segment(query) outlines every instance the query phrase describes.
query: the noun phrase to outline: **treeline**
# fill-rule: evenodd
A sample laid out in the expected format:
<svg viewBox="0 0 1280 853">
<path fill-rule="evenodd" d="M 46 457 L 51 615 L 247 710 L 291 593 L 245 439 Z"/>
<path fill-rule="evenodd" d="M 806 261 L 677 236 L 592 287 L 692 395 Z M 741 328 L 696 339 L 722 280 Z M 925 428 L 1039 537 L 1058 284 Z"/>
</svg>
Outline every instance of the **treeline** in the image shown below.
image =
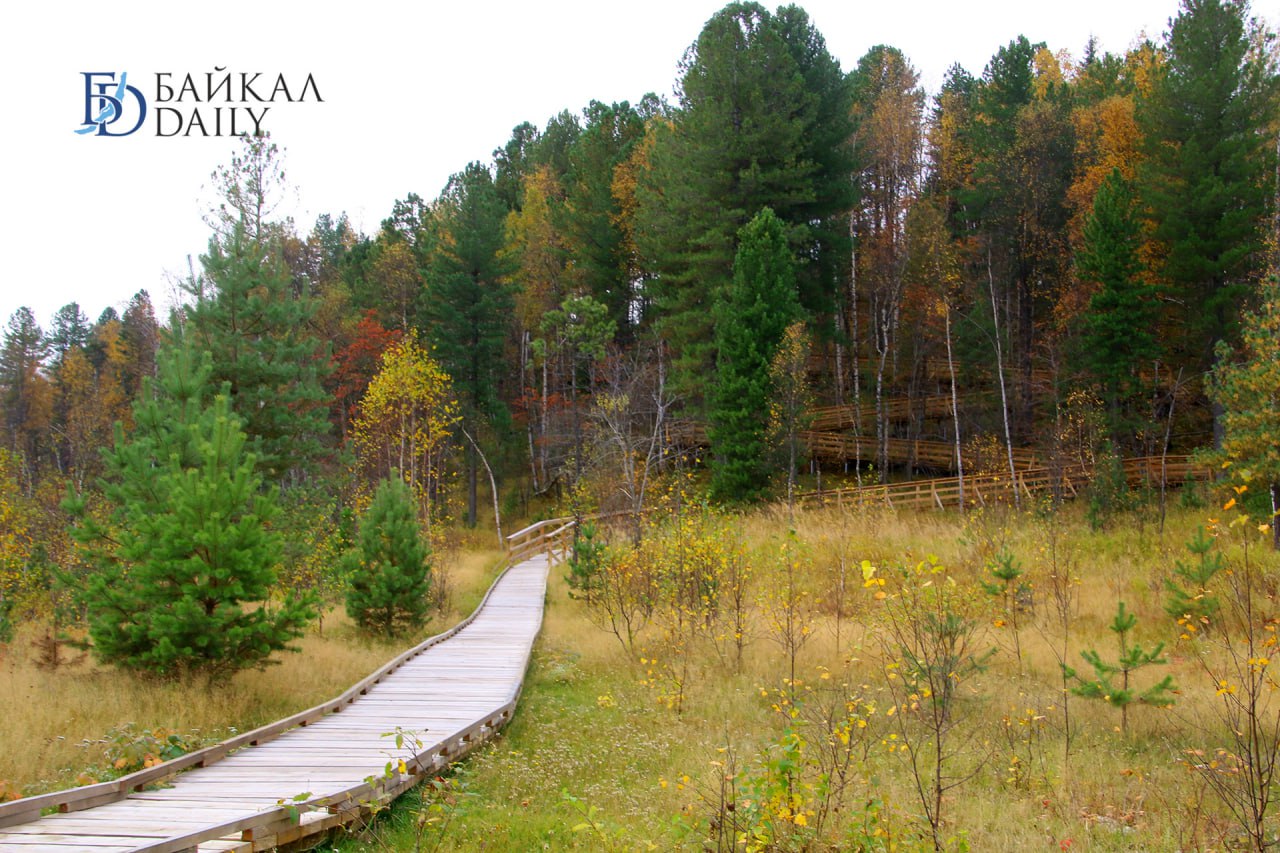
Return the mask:
<svg viewBox="0 0 1280 853">
<path fill-rule="evenodd" d="M 710 19 L 684 56 L 674 104 L 652 95 L 518 125 L 490 161 L 468 163 L 432 201 L 411 192 L 372 235 L 357 234 L 344 216 L 321 216 L 307 235 L 272 214 L 284 180 L 280 153 L 268 139 L 252 139 L 214 176 L 221 203 L 209 214 L 214 235 L 181 308 L 162 325 L 145 292 L 91 323 L 76 303 L 63 307 L 46 333 L 25 308 L 10 317 L 0 354 L 4 438 L 0 593 L 7 602 L 35 600 L 54 568 L 76 564 L 59 507 L 67 491 L 98 495 L 106 448 L 128 441 L 146 377 L 155 376 L 161 346 L 209 354 L 209 394 L 224 393 L 247 438 L 255 476 L 285 504 L 285 580 L 296 588 L 342 587 L 325 569 L 354 539 L 353 511 L 366 505 L 379 479 L 404 478 L 428 528 L 476 522 L 487 490 L 497 519 L 541 495 L 609 509 L 638 509 L 663 462 L 706 435 L 715 496 L 737 502 L 796 485 L 814 405 L 849 406 L 851 429 L 875 435 L 877 453 L 844 461 L 841 470 L 889 472 L 891 438 L 929 438 L 964 445 L 1038 447 L 1048 458 L 1150 452 L 1205 443 L 1220 420 L 1201 383 L 1276 260 L 1277 76 L 1276 37 L 1232 0 L 1184 0 L 1162 42 L 1142 41 L 1123 54 L 1101 53 L 1091 40 L 1078 59 L 1020 36 L 999 50 L 979 76 L 954 66 L 933 98 L 902 51 L 878 45 L 845 71 L 801 7 L 732 3 Z"/>
</svg>

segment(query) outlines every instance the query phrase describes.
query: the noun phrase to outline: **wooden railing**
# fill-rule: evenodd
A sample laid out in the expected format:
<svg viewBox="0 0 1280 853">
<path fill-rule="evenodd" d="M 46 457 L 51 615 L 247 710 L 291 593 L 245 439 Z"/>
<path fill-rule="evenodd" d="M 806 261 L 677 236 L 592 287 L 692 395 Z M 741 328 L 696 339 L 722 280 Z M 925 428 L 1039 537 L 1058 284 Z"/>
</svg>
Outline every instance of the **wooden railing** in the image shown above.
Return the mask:
<svg viewBox="0 0 1280 853">
<path fill-rule="evenodd" d="M 808 451 L 815 457 L 832 461 L 848 461 L 859 458 L 865 461 L 877 461 L 879 454 L 879 440 L 873 437 L 848 434 L 807 431 L 800 434 Z M 956 461 L 954 444 L 946 442 L 889 438 L 885 442 L 889 461 L 939 469 L 954 469 Z M 1035 451 L 1014 447 L 1013 456 L 1016 469 L 1031 469 L 1039 465 Z M 1006 461 L 1006 454 L 1002 449 L 996 459 L 982 459 L 969 451 L 963 456 L 967 468 L 992 467 Z"/>
<path fill-rule="evenodd" d="M 850 429 L 860 429 L 868 431 L 874 428 L 877 416 L 876 408 L 873 400 L 861 405 L 861 418 L 858 417 L 858 407 L 849 404 L 819 407 L 810 410 L 805 414 L 810 428 L 817 431 L 836 431 Z M 890 422 L 900 422 L 915 416 L 926 418 L 948 418 L 952 416 L 952 398 L 947 395 L 932 395 L 913 399 L 908 397 L 894 397 L 882 401 L 883 417 Z M 957 402 L 964 403 L 963 396 Z"/>
<path fill-rule="evenodd" d="M 878 441 L 875 437 L 815 430 L 806 430 L 799 434 L 807 452 L 816 458 L 828 461 L 844 462 L 859 459 L 865 462 L 875 462 L 879 457 Z M 955 448 L 953 443 L 918 439 L 887 438 L 884 443 L 889 462 L 953 471 L 956 467 Z M 668 442 L 677 447 L 707 447 L 709 442 L 705 424 L 693 421 L 677 421 L 668 426 Z M 992 467 L 1007 464 L 1005 451 L 1001 450 L 996 459 L 984 459 L 970 451 L 965 451 L 964 462 L 966 468 Z M 1014 448 L 1013 455 L 1015 469 L 1033 469 L 1040 465 L 1036 451 L 1023 448 Z"/>
<path fill-rule="evenodd" d="M 539 553 L 546 553 L 553 563 L 565 560 L 572 545 L 575 524 L 573 518 L 562 517 L 539 521 L 506 537 L 506 548 L 508 561 L 514 564 Z"/>
<path fill-rule="evenodd" d="M 1057 489 L 1065 496 L 1074 497 L 1092 478 L 1094 472 L 1082 466 L 1075 466 L 1057 472 L 1042 468 L 1019 471 L 1013 479 L 1007 473 L 967 476 L 963 478 L 951 477 L 806 493 L 796 496 L 801 504 L 849 506 L 885 505 L 897 508 L 935 508 L 960 507 L 962 489 L 965 505 L 980 506 L 1011 499 L 1015 490 L 1020 494 L 1031 496 Z M 1126 458 L 1122 464 L 1128 485 L 1179 485 L 1190 481 L 1210 479 L 1212 470 L 1184 456 Z"/>
<path fill-rule="evenodd" d="M 571 541 L 572 520 L 554 519 L 534 525 L 508 537 L 509 549 L 505 566 L 474 611 L 447 631 L 429 638 L 401 654 L 335 698 L 285 718 L 196 751 L 110 781 L 0 803 L 0 828 L 30 822 L 49 812 L 75 812 L 116 801 L 152 786 L 162 785 L 184 770 L 213 765 L 237 750 L 269 742 L 296 728 L 312 724 L 329 715 L 341 712 L 398 669 L 432 647 L 452 637 L 471 624 L 484 609 L 495 588 L 510 569 L 533 554 L 546 553 L 554 561 L 564 558 Z M 329 796 L 280 807 L 137 849 L 160 853 L 193 850 L 196 844 L 240 832 L 246 840 L 270 835 L 285 844 L 286 834 L 296 839 L 354 820 L 376 803 L 386 803 L 419 782 L 424 775 L 442 769 L 488 738 L 510 720 L 519 696 L 519 688 L 509 702 L 479 718 L 443 742 L 428 747 L 407 760 L 405 771 L 369 780 L 357 786 Z M 509 548 L 514 538 L 519 548 Z"/>
<path fill-rule="evenodd" d="M 924 378 L 936 381 L 944 381 L 949 380 L 953 366 L 957 375 L 968 366 L 958 361 L 950 363 L 944 358 L 927 358 L 920 367 Z M 833 364 L 832 357 L 824 354 L 815 354 L 810 357 L 809 366 L 810 373 L 822 373 L 828 371 Z M 1052 384 L 1054 377 L 1053 371 L 1041 368 L 1032 368 L 1031 379 L 1037 386 L 1046 387 Z M 863 375 L 874 375 L 879 363 L 877 359 L 860 356 L 857 361 Z M 1010 366 L 1005 369 L 1006 382 L 1015 382 L 1023 374 L 1017 366 Z M 989 367 L 978 367 L 979 372 L 990 375 L 994 371 Z"/>
</svg>

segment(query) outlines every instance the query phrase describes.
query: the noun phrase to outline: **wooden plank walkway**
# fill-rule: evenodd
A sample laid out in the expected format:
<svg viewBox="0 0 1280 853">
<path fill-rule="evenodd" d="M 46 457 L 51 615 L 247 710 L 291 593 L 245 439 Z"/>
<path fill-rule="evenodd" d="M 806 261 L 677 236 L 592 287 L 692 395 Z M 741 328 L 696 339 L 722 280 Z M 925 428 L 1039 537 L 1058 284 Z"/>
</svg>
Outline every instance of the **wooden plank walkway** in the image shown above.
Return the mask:
<svg viewBox="0 0 1280 853">
<path fill-rule="evenodd" d="M 332 702 L 206 750 L 116 781 L 0 804 L 0 851 L 19 853 L 97 853 L 266 850 L 363 818 L 374 803 L 385 803 L 480 744 L 511 718 L 541 621 L 549 566 L 563 540 L 563 522 L 512 535 L 523 547 L 511 557 L 524 560 L 509 568 L 493 585 L 481 606 L 461 625 L 412 649 Z M 41 809 L 56 808 L 62 812 L 39 818 Z M 402 747 L 387 733 L 402 732 Z M 180 775 L 172 775 L 183 767 L 196 767 Z M 547 553 L 528 553 L 544 545 Z"/>
</svg>

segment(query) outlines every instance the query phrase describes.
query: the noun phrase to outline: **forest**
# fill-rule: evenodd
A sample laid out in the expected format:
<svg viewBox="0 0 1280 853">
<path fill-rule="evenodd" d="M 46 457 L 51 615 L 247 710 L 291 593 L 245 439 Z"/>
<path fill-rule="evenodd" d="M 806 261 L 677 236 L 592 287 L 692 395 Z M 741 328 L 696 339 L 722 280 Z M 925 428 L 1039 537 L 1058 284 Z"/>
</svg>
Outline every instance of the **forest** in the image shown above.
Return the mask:
<svg viewBox="0 0 1280 853">
<path fill-rule="evenodd" d="M 122 311 L 68 303 L 44 330 L 26 307 L 9 317 L 0 344 L 0 659 L 33 655 L 49 674 L 81 664 L 80 651 L 142 679 L 211 681 L 264 665 L 342 606 L 362 634 L 403 639 L 422 630 L 449 592 L 434 563 L 462 550 L 491 548 L 522 522 L 560 515 L 582 520 L 565 594 L 617 639 L 627 666 L 645 669 L 656 604 L 616 585 L 618 566 L 666 565 L 671 540 L 696 551 L 745 527 L 778 566 L 846 564 L 845 550 L 823 545 L 801 560 L 787 543 L 841 499 L 865 515 L 871 490 L 919 480 L 955 483 L 954 535 L 984 542 L 974 569 L 1015 631 L 1027 580 L 1000 536 L 975 533 L 971 514 L 1031 529 L 1070 502 L 1085 533 L 1147 526 L 1156 504 L 1163 550 L 1165 516 L 1209 505 L 1209 531 L 1254 537 L 1245 559 L 1270 585 L 1240 629 L 1275 631 L 1274 548 L 1280 548 L 1280 62 L 1276 36 L 1238 0 L 1182 0 L 1163 35 L 1113 55 L 1090 41 L 1076 53 L 1015 36 L 977 74 L 954 65 L 937 93 L 925 93 L 909 56 L 881 44 L 844 69 L 802 7 L 733 2 L 710 18 L 684 55 L 673 98 L 590 104 L 515 128 L 491 154 L 464 165 L 435 197 L 408 191 L 371 235 L 355 232 L 344 214 L 323 215 L 309 228 L 274 215 L 285 190 L 286 151 L 268 137 L 247 137 L 214 174 L 209 246 L 168 318 L 141 289 Z M 937 573 L 917 542 L 887 605 L 898 666 L 937 678 L 918 625 L 952 624 L 949 684 L 985 670 L 966 607 L 931 597 L 922 574 Z M 1172 617 L 1228 635 L 1206 591 L 1221 580 L 1209 540 L 1192 539 L 1201 574 L 1182 561 L 1148 586 L 1174 600 Z M 725 619 L 734 582 L 720 574 L 692 592 L 674 633 L 652 634 L 665 662 L 693 660 L 693 622 Z M 904 810 L 898 837 L 950 850 L 941 757 L 930 797 Z M 1139 655 L 1099 674 L 1094 697 L 1111 689 L 1108 675 L 1163 661 L 1127 641 L 1133 618 L 1109 599 L 1091 636 Z M 796 808 L 763 846 L 704 849 L 900 849 L 889 844 L 826 848 Z M 942 684 L 894 697 L 889 711 L 936 697 L 932 749 L 943 756 L 955 698 Z M 1266 777 L 1238 836 L 1260 850 L 1277 839 Z M 854 587 L 883 588 L 888 557 L 848 555 Z M 799 634 L 780 634 L 791 675 L 780 688 L 784 707 L 797 703 Z M 810 588 L 836 629 L 833 660 L 842 656 L 841 603 Z M 664 703 L 679 714 L 689 674 L 669 671 Z M 1163 473 L 1173 463 L 1199 484 L 1167 496 Z M 1114 704 L 1172 704 L 1157 688 Z M 1263 672 L 1270 660 L 1251 644 L 1250 670 Z M 1270 730 L 1270 773 L 1280 752 L 1280 731 Z"/>
</svg>

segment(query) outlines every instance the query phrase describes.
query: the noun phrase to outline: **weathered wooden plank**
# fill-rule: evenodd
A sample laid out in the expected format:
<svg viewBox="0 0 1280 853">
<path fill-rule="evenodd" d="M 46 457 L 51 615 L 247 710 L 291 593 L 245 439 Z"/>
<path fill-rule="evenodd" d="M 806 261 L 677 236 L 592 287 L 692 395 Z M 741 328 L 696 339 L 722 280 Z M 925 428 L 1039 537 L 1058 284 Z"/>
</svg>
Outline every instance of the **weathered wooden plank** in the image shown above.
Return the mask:
<svg viewBox="0 0 1280 853">
<path fill-rule="evenodd" d="M 26 840 L 19 838 L 11 841 L 7 837 L 4 841 L 5 849 L 20 853 L 74 853 L 81 850 L 87 853 L 131 853 L 137 849 L 137 845 L 130 843 L 121 844 L 121 839 L 97 839 L 86 837 L 72 837 L 60 838 L 53 835 L 46 838 Z"/>
<path fill-rule="evenodd" d="M 100 838 L 166 838 L 174 834 L 188 831 L 192 828 L 206 825 L 209 821 L 196 818 L 183 820 L 176 814 L 167 819 L 133 823 L 124 823 L 118 820 L 68 821 L 42 821 L 10 829 L 4 844 L 17 840 L 46 838 L 50 836 Z"/>
</svg>

